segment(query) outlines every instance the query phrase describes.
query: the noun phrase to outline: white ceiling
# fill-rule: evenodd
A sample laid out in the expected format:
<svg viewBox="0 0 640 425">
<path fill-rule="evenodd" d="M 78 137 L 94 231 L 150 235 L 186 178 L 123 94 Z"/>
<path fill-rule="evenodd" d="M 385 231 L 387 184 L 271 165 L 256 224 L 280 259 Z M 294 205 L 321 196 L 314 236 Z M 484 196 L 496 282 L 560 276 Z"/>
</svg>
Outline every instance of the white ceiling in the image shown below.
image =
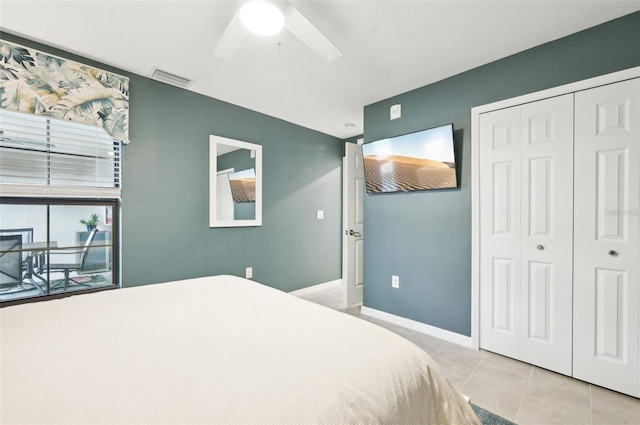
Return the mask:
<svg viewBox="0 0 640 425">
<path fill-rule="evenodd" d="M 97 1 L 60 1 L 0 0 L 0 29 L 59 48 L 141 75 L 150 76 L 155 67 L 194 80 L 189 90 L 260 112 L 341 138 L 363 134 L 363 106 L 428 84 L 521 51 L 639 10 L 640 1 L 479 1 L 325 1 L 292 1 L 296 8 L 343 52 L 343 56 L 332 62 L 324 60 L 286 30 L 266 39 L 250 34 L 230 61 L 214 57 L 212 51 L 238 7 L 238 1 Z M 345 123 L 353 123 L 356 127 L 348 128 Z"/>
</svg>

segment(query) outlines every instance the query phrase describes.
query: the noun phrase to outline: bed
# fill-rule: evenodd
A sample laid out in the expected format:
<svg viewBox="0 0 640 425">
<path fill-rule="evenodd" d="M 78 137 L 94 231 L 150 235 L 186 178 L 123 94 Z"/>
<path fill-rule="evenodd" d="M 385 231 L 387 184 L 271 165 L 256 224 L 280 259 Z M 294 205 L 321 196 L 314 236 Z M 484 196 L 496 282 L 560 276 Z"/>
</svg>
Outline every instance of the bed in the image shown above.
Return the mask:
<svg viewBox="0 0 640 425">
<path fill-rule="evenodd" d="M 364 320 L 320 306 L 258 283 L 233 276 L 214 276 L 69 297 L 64 299 L 0 308 L 0 424 L 480 424 L 472 409 L 426 353 L 402 337 Z"/>
</svg>

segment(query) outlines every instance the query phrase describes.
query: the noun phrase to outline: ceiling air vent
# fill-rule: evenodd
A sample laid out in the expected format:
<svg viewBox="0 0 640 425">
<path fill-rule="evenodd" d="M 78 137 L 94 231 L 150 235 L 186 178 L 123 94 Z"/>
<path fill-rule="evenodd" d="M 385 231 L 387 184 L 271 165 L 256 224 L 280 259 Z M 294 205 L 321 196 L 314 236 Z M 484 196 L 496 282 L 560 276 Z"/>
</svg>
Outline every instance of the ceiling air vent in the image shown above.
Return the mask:
<svg viewBox="0 0 640 425">
<path fill-rule="evenodd" d="M 151 77 L 152 79 L 168 84 L 182 88 L 187 88 L 192 82 L 191 80 L 186 78 L 175 75 L 159 69 L 155 69 Z"/>
</svg>

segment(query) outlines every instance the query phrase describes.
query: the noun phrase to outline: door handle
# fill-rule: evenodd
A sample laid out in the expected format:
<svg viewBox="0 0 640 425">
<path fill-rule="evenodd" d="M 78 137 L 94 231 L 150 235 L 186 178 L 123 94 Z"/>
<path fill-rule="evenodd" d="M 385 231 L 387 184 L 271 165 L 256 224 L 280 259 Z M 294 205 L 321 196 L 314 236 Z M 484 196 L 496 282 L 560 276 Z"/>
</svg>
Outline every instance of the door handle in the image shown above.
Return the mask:
<svg viewBox="0 0 640 425">
<path fill-rule="evenodd" d="M 539 245 L 536 246 L 537 249 L 542 251 L 543 250 L 546 248 L 544 246 L 539 244 Z"/>
<path fill-rule="evenodd" d="M 614 250 L 609 250 L 608 253 L 610 256 L 616 257 L 618 256 L 618 252 Z"/>
<path fill-rule="evenodd" d="M 356 232 L 352 230 L 350 230 L 349 233 L 349 235 L 356 237 L 361 237 L 361 236 L 360 232 Z"/>
</svg>

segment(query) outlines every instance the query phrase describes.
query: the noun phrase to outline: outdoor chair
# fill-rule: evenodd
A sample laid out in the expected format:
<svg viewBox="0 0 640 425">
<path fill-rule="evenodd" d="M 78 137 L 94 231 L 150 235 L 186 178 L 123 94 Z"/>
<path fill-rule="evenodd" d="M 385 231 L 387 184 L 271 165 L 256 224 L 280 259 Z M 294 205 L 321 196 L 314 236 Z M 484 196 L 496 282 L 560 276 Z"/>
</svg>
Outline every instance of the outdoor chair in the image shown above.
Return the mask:
<svg viewBox="0 0 640 425">
<path fill-rule="evenodd" d="M 5 236 L 22 235 L 22 245 L 24 245 L 33 243 L 33 236 L 34 232 L 33 228 L 18 228 L 14 229 L 0 229 L 0 236 Z M 23 279 L 25 278 L 27 273 L 29 269 L 27 262 L 33 260 L 29 252 L 25 252 L 22 256 L 23 262 L 22 269 L 24 274 Z"/>
<path fill-rule="evenodd" d="M 51 272 L 58 272 L 62 271 L 64 274 L 64 278 L 63 282 L 65 291 L 69 286 L 70 282 L 80 285 L 87 286 L 80 282 L 76 281 L 70 277 L 70 272 L 82 270 L 88 255 L 89 250 L 97 230 L 96 227 L 90 231 L 84 246 L 81 250 L 59 250 L 51 251 L 50 254 L 51 258 L 57 255 L 66 254 L 79 254 L 79 261 L 72 263 L 51 263 L 43 267 Z"/>
<path fill-rule="evenodd" d="M 33 236 L 34 232 L 33 228 L 19 228 L 15 229 L 0 229 L 0 236 L 4 236 L 21 235 L 22 237 L 22 244 L 29 244 L 33 242 Z"/>
<path fill-rule="evenodd" d="M 23 266 L 22 255 L 22 235 L 17 234 L 13 235 L 0 236 L 0 290 L 5 291 L 13 288 L 22 284 L 22 279 L 23 275 L 22 270 Z"/>
</svg>

